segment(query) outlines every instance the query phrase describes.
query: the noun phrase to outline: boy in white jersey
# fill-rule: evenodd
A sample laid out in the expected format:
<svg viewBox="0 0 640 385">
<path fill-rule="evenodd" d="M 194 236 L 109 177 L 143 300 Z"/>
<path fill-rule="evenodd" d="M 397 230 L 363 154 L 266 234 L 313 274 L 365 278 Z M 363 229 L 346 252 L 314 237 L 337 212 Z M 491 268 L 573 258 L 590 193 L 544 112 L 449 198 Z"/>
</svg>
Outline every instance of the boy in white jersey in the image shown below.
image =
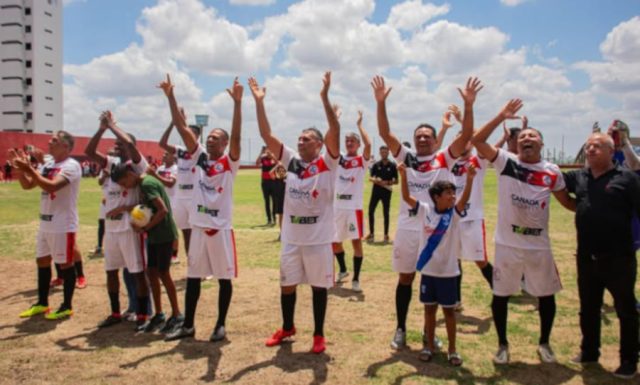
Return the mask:
<svg viewBox="0 0 640 385">
<path fill-rule="evenodd" d="M 480 155 L 492 162 L 498 175 L 498 216 L 495 238 L 495 259 L 494 263 L 492 312 L 499 341 L 499 348 L 493 360 L 496 364 L 506 364 L 509 360 L 509 350 L 506 336 L 507 320 L 507 308 L 509 297 L 519 291 L 521 276 L 525 274 L 527 291 L 538 299 L 541 330 L 537 352 L 543 362 L 555 362 L 556 358 L 549 344 L 549 338 L 555 315 L 555 295 L 562 287 L 552 255 L 548 231 L 550 195 L 554 195 L 561 204 L 571 207 L 569 198 L 561 172 L 557 166 L 541 159 L 541 151 L 543 144 L 542 136 L 538 130 L 531 128 L 522 129 L 518 137 L 518 154 L 513 154 L 488 144 L 487 140 L 491 134 L 505 119 L 512 118 L 522 106 L 521 99 L 511 99 L 499 114 L 474 134 L 472 140 Z"/>
<path fill-rule="evenodd" d="M 420 222 L 420 245 L 416 268 L 422 274 L 420 288 L 420 299 L 425 305 L 425 316 L 424 329 L 427 336 L 427 341 L 423 341 L 423 348 L 418 357 L 424 361 L 430 361 L 436 348 L 435 341 L 436 312 L 439 304 L 443 309 L 448 339 L 448 361 L 453 367 L 462 365 L 462 359 L 456 350 L 456 322 L 454 309 L 457 302 L 457 290 L 456 285 L 457 277 L 460 273 L 456 259 L 457 242 L 461 235 L 458 230 L 461 219 L 467 215 L 466 208 L 475 174 L 475 166 L 470 166 L 466 176 L 467 182 L 460 198 L 456 203 L 456 186 L 452 182 L 441 180 L 434 182 L 429 189 L 431 204 L 417 200 L 410 194 L 407 180 L 406 167 L 403 163 L 397 167 L 402 180 L 402 192 L 403 200 L 414 209 Z"/>
<path fill-rule="evenodd" d="M 340 155 L 335 188 L 334 213 L 336 229 L 333 246 L 333 250 L 339 265 L 340 270 L 338 274 L 337 282 L 342 282 L 348 275 L 345 260 L 345 254 L 342 242 L 346 240 L 351 240 L 354 251 L 353 261 L 354 271 L 352 282 L 352 289 L 356 292 L 361 292 L 359 276 L 363 260 L 362 238 L 363 234 L 363 196 L 364 180 L 371 154 L 371 142 L 368 135 L 362 126 L 362 111 L 358 111 L 357 125 L 360 135 L 354 132 L 350 132 L 345 135 L 345 146 L 348 153 Z M 364 144 L 363 154 L 358 156 L 358 150 L 360 146 L 360 136 Z"/>
<path fill-rule="evenodd" d="M 176 191 L 171 203 L 172 205 L 172 212 L 176 225 L 181 231 L 183 236 L 185 251 L 188 256 L 189 253 L 189 247 L 191 235 L 191 227 L 189 215 L 190 211 L 190 207 L 194 189 L 196 185 L 196 168 L 193 164 L 192 155 L 184 146 L 175 146 L 168 143 L 169 137 L 174 126 L 173 121 L 167 128 L 160 139 L 159 146 L 169 153 L 174 155 L 176 159 L 177 171 L 175 178 Z M 201 133 L 201 128 L 196 125 L 188 125 L 189 129 L 191 130 L 197 141 L 199 141 Z M 182 108 L 180 113 L 184 114 Z"/>
<path fill-rule="evenodd" d="M 152 167 L 147 168 L 147 174 L 153 176 L 161 182 L 165 188 L 167 194 L 170 199 L 171 209 L 177 206 L 175 199 L 176 191 L 176 185 L 178 168 L 176 161 L 175 152 L 172 152 L 165 150 L 162 160 L 163 163 L 156 169 Z M 172 262 L 176 264 L 178 253 L 178 239 L 176 238 L 172 246 Z"/>
<path fill-rule="evenodd" d="M 477 78 L 469 78 L 464 90 L 458 89 L 464 101 L 464 114 L 461 133 L 447 149 L 437 152 L 436 129 L 429 124 L 422 124 L 415 129 L 414 136 L 415 152 L 403 146 L 395 135 L 391 132 L 386 111 L 386 99 L 392 88 L 387 89 L 382 76 L 376 76 L 371 83 L 376 101 L 379 133 L 398 162 L 403 162 L 407 167 L 407 181 L 411 194 L 421 201 L 430 202 L 428 191 L 431 184 L 438 180 L 454 181 L 450 171 L 454 166 L 455 160 L 463 151 L 473 132 L 473 106 L 477 93 L 483 88 Z M 412 208 L 402 201 L 394 244 L 392 261 L 394 270 L 400 274 L 396 290 L 396 306 L 397 328 L 390 346 L 396 350 L 406 346 L 406 318 L 412 294 L 412 285 L 415 275 L 415 265 L 419 244 L 419 222 Z"/>
<path fill-rule="evenodd" d="M 335 231 L 333 208 L 336 174 L 339 158 L 339 135 L 340 125 L 335 112 L 330 103 L 328 94 L 331 80 L 331 72 L 324 74 L 321 96 L 329 127 L 324 139 L 321 132 L 315 128 L 304 129 L 298 139 L 297 152 L 283 145 L 281 141 L 272 134 L 264 106 L 265 88 L 261 88 L 253 77 L 249 79 L 249 84 L 256 103 L 257 117 L 261 136 L 270 151 L 274 153 L 287 170 L 284 210 L 281 243 L 282 241 L 280 268 L 281 302 L 283 325 L 266 342 L 267 347 L 281 344 L 283 340 L 295 334 L 294 318 L 297 284 L 308 283 L 312 286 L 312 296 L 314 320 L 315 325 L 312 352 L 318 354 L 326 349 L 323 327 L 327 304 L 327 289 L 334 285 L 334 269 L 331 245 Z M 321 154 L 323 141 L 328 152 Z"/>
<path fill-rule="evenodd" d="M 20 317 L 29 317 L 45 312 L 45 318 L 52 320 L 63 319 L 73 315 L 72 301 L 76 280 L 76 273 L 73 262 L 78 219 L 77 202 L 82 171 L 79 163 L 70 157 L 74 144 L 74 138 L 66 131 L 57 131 L 48 142 L 49 152 L 53 157 L 37 172 L 30 163 L 28 157 L 11 152 L 12 163 L 19 171 L 19 181 L 22 188 L 28 190 L 37 187 L 42 189 L 40 205 L 40 225 L 37 237 L 37 244 L 36 260 L 38 268 L 38 302 L 20 314 Z M 59 309 L 53 312 L 49 311 L 48 298 L 52 261 L 59 266 L 63 281 L 64 300 Z"/>
<path fill-rule="evenodd" d="M 232 295 L 232 279 L 237 277 L 237 259 L 234 234 L 232 229 L 233 185 L 240 163 L 241 123 L 241 104 L 243 89 L 236 78 L 231 89 L 226 89 L 234 103 L 231 135 L 221 128 L 214 128 L 207 137 L 206 149 L 199 145 L 196 137 L 187 125 L 185 116 L 178 107 L 173 90 L 173 85 L 168 75 L 166 80 L 159 85 L 168 99 L 174 125 L 180 134 L 186 146 L 188 154 L 183 157 L 191 161 L 184 165 L 194 169 L 196 177 L 190 212 L 190 221 L 192 232 L 189 248 L 185 302 L 185 318 L 182 326 L 167 335 L 166 341 L 195 336 L 194 318 L 201 287 L 201 280 L 209 276 L 217 277 L 219 283 L 218 310 L 218 319 L 210 338 L 212 342 L 224 340 L 226 336 L 225 322 Z M 224 152 L 229 144 L 228 155 Z"/>
<path fill-rule="evenodd" d="M 112 313 L 97 325 L 101 328 L 113 325 L 122 321 L 119 298 L 119 280 L 118 273 L 120 269 L 126 269 L 134 278 L 133 282 L 129 282 L 125 279 L 127 285 L 135 285 L 136 330 L 141 331 L 145 329 L 150 309 L 150 299 L 146 278 L 144 274 L 145 261 L 143 235 L 135 232 L 131 226 L 129 212 L 139 201 L 139 188 L 125 189 L 107 177 L 102 185 L 103 193 L 106 200 L 105 205 L 106 213 L 104 249 L 105 263 L 105 269 L 107 276 L 107 288 Z M 91 139 L 85 150 L 85 154 L 95 161 L 110 174 L 117 165 L 123 162 L 130 163 L 137 174 L 143 174 L 149 165 L 137 150 L 133 136 L 126 133 L 116 125 L 115 119 L 110 111 L 105 111 L 100 118 L 100 125 L 98 130 Z M 96 149 L 102 137 L 108 129 L 117 137 L 114 149 L 116 156 L 104 155 Z M 128 292 L 133 290 L 128 286 Z"/>
</svg>

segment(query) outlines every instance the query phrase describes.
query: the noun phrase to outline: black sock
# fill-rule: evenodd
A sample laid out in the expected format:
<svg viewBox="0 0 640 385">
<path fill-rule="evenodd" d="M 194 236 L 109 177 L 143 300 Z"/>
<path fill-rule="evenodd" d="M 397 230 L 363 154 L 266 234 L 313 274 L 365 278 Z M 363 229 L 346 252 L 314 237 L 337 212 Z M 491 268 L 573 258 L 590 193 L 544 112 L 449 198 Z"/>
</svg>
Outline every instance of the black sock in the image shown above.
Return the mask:
<svg viewBox="0 0 640 385">
<path fill-rule="evenodd" d="M 108 292 L 109 297 L 110 301 L 111 309 L 112 314 L 120 314 L 120 308 L 119 293 L 117 292 Z"/>
<path fill-rule="evenodd" d="M 343 252 L 338 252 L 340 253 L 335 253 L 336 259 L 339 265 L 340 272 L 342 272 L 343 273 L 347 271 L 347 269 L 345 261 L 345 253 Z"/>
<path fill-rule="evenodd" d="M 62 279 L 62 271 L 59 265 L 54 263 L 54 264 L 56 271 L 56 276 L 58 279 Z"/>
<path fill-rule="evenodd" d="M 326 312 L 328 292 L 326 288 L 316 288 L 312 288 L 312 293 L 313 311 L 315 328 L 313 336 L 324 336 L 323 329 Z"/>
<path fill-rule="evenodd" d="M 297 296 L 295 291 L 290 294 L 281 294 L 281 308 L 283 320 L 283 330 L 288 331 L 292 330 L 294 327 L 294 317 L 296 301 Z"/>
<path fill-rule="evenodd" d="M 462 261 L 458 260 L 458 264 L 460 272 L 460 275 L 456 277 L 457 291 L 457 299 L 458 303 L 461 303 L 461 288 L 463 271 L 461 262 Z"/>
<path fill-rule="evenodd" d="M 50 266 L 45 267 L 38 267 L 38 273 L 37 271 L 38 281 L 38 304 L 44 306 L 48 306 L 48 298 L 50 287 L 50 283 L 52 275 L 52 271 Z"/>
<path fill-rule="evenodd" d="M 216 323 L 216 328 L 220 326 L 224 326 L 227 314 L 230 304 L 233 290 L 232 283 L 230 279 L 218 279 L 219 287 L 218 310 L 218 319 Z"/>
<path fill-rule="evenodd" d="M 183 324 L 184 328 L 192 328 L 194 324 L 194 320 L 197 303 L 199 299 L 201 287 L 201 278 L 187 278 L 187 283 L 185 295 L 185 318 Z"/>
<path fill-rule="evenodd" d="M 363 257 L 361 256 L 355 256 L 354 254 L 353 260 L 354 272 L 353 281 L 359 281 L 359 276 L 361 268 L 363 261 Z"/>
<path fill-rule="evenodd" d="M 483 276 L 490 286 L 492 289 L 493 287 L 493 267 L 491 263 L 487 263 L 482 269 L 481 267 L 481 272 Z"/>
<path fill-rule="evenodd" d="M 137 299 L 137 303 L 138 307 L 137 312 L 136 311 L 138 317 L 147 317 L 149 312 L 149 299 L 150 301 L 149 295 L 145 296 L 139 296 L 138 294 Z"/>
<path fill-rule="evenodd" d="M 72 309 L 72 304 L 73 294 L 75 289 L 76 279 L 76 273 L 75 268 L 71 267 L 61 271 L 63 276 L 64 281 L 63 288 L 63 298 L 64 298 L 62 306 L 66 309 Z"/>
<path fill-rule="evenodd" d="M 508 306 L 509 296 L 499 296 L 493 295 L 493 298 L 491 306 L 494 323 L 497 333 L 500 345 L 508 345 L 507 334 L 507 322 Z"/>
<path fill-rule="evenodd" d="M 104 219 L 100 219 L 98 222 L 98 246 L 101 250 L 103 245 L 103 240 L 105 232 L 105 221 Z"/>
<path fill-rule="evenodd" d="M 403 285 L 398 283 L 396 290 L 396 308 L 397 324 L 397 328 L 403 330 L 401 331 L 406 331 L 406 320 L 410 302 L 412 294 L 412 285 Z"/>
<path fill-rule="evenodd" d="M 555 317 L 556 310 L 555 295 L 549 295 L 551 296 L 539 297 L 538 299 L 539 303 L 540 333 L 539 344 L 548 344 L 550 335 Z"/>
<path fill-rule="evenodd" d="M 74 266 L 77 278 L 78 277 L 84 277 L 83 268 L 83 262 L 81 261 L 79 261 L 74 263 Z"/>
</svg>

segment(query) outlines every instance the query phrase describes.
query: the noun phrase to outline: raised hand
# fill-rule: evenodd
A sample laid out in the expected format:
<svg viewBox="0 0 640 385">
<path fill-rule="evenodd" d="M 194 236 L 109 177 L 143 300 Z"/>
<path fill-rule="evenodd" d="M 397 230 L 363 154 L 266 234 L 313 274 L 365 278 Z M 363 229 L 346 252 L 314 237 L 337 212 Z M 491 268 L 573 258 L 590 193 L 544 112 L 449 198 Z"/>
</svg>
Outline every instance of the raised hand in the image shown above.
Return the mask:
<svg viewBox="0 0 640 385">
<path fill-rule="evenodd" d="M 458 88 L 459 93 L 466 104 L 473 104 L 479 91 L 484 87 L 480 81 L 477 77 L 469 77 L 464 90 Z"/>
<path fill-rule="evenodd" d="M 328 71 L 324 73 L 323 82 L 323 86 L 321 92 L 321 97 L 328 97 L 328 93 L 330 88 L 331 82 L 331 73 L 332 72 Z"/>
<path fill-rule="evenodd" d="M 393 88 L 386 88 L 384 78 L 378 75 L 373 78 L 371 85 L 374 92 L 374 96 L 377 102 L 381 103 L 385 102 L 387 97 Z"/>
<path fill-rule="evenodd" d="M 103 115 L 104 117 L 105 123 L 107 127 L 114 127 L 117 123 L 113 114 L 110 110 L 106 110 Z"/>
<path fill-rule="evenodd" d="M 361 127 L 362 122 L 363 118 L 363 112 L 360 110 L 358 110 L 357 113 L 358 113 L 357 126 L 360 127 Z"/>
<path fill-rule="evenodd" d="M 503 108 L 500 112 L 500 115 L 504 121 L 504 119 L 513 119 L 517 118 L 517 112 L 522 108 L 523 104 L 522 99 L 511 99 Z"/>
<path fill-rule="evenodd" d="M 452 105 L 449 106 L 448 109 L 458 122 L 461 122 L 462 120 L 462 113 L 460 109 L 457 105 L 452 104 Z"/>
<path fill-rule="evenodd" d="M 109 128 L 108 121 L 107 116 L 106 116 L 108 111 L 103 111 L 100 116 L 99 119 L 100 123 L 99 128 L 101 130 L 105 130 Z"/>
<path fill-rule="evenodd" d="M 262 101 L 264 98 L 266 94 L 266 87 L 260 87 L 256 79 L 252 77 L 251 76 L 248 80 L 248 84 L 253 95 L 255 100 L 258 101 Z"/>
<path fill-rule="evenodd" d="M 173 94 L 173 90 L 174 86 L 171 81 L 170 76 L 171 75 L 167 74 L 166 80 L 161 82 L 157 87 L 158 88 L 162 89 L 162 90 L 167 97 Z"/>
<path fill-rule="evenodd" d="M 337 119 L 339 120 L 342 114 L 342 111 L 339 105 L 338 104 L 334 104 L 333 103 L 332 108 L 335 114 Z"/>
<path fill-rule="evenodd" d="M 231 88 L 226 90 L 235 102 L 237 103 L 241 102 L 242 97 L 243 93 L 243 87 L 239 82 L 237 77 L 235 77 L 233 84 Z"/>
</svg>

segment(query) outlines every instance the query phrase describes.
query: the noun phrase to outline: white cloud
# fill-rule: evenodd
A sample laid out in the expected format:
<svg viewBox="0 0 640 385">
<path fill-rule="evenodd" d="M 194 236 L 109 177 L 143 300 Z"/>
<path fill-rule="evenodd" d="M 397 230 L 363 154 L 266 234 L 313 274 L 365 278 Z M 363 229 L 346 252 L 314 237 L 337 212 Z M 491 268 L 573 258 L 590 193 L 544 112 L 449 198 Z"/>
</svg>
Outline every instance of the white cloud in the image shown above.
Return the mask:
<svg viewBox="0 0 640 385">
<path fill-rule="evenodd" d="M 613 61 L 628 63 L 636 63 L 640 62 L 640 16 L 636 16 L 631 19 L 621 23 L 609 32 L 604 42 L 600 45 L 600 49 L 605 59 Z"/>
<path fill-rule="evenodd" d="M 401 29 L 410 31 L 420 27 L 430 20 L 438 16 L 444 15 L 448 13 L 451 7 L 447 4 L 439 6 L 431 3 L 423 4 L 421 0 L 408 0 L 404 2 L 393 6 L 387 20 L 387 24 L 397 29 Z"/>
<path fill-rule="evenodd" d="M 241 5 L 260 6 L 264 6 L 273 4 L 277 1 L 273 0 L 229 0 L 230 4 L 235 5 Z"/>
<path fill-rule="evenodd" d="M 513 7 L 520 5 L 530 0 L 500 0 L 501 3 L 506 6 Z"/>
</svg>

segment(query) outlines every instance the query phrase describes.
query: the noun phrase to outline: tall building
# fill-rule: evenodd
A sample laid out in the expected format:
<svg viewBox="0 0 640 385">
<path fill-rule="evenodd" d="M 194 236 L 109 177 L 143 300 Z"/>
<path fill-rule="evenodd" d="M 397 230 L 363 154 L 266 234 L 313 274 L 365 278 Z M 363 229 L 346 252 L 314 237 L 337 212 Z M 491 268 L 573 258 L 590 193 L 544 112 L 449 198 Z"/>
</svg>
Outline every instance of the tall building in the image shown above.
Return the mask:
<svg viewBox="0 0 640 385">
<path fill-rule="evenodd" d="M 0 0 L 0 130 L 7 131 L 40 132 L 50 132 L 63 128 L 62 56 L 63 18 L 63 0 Z"/>
</svg>

